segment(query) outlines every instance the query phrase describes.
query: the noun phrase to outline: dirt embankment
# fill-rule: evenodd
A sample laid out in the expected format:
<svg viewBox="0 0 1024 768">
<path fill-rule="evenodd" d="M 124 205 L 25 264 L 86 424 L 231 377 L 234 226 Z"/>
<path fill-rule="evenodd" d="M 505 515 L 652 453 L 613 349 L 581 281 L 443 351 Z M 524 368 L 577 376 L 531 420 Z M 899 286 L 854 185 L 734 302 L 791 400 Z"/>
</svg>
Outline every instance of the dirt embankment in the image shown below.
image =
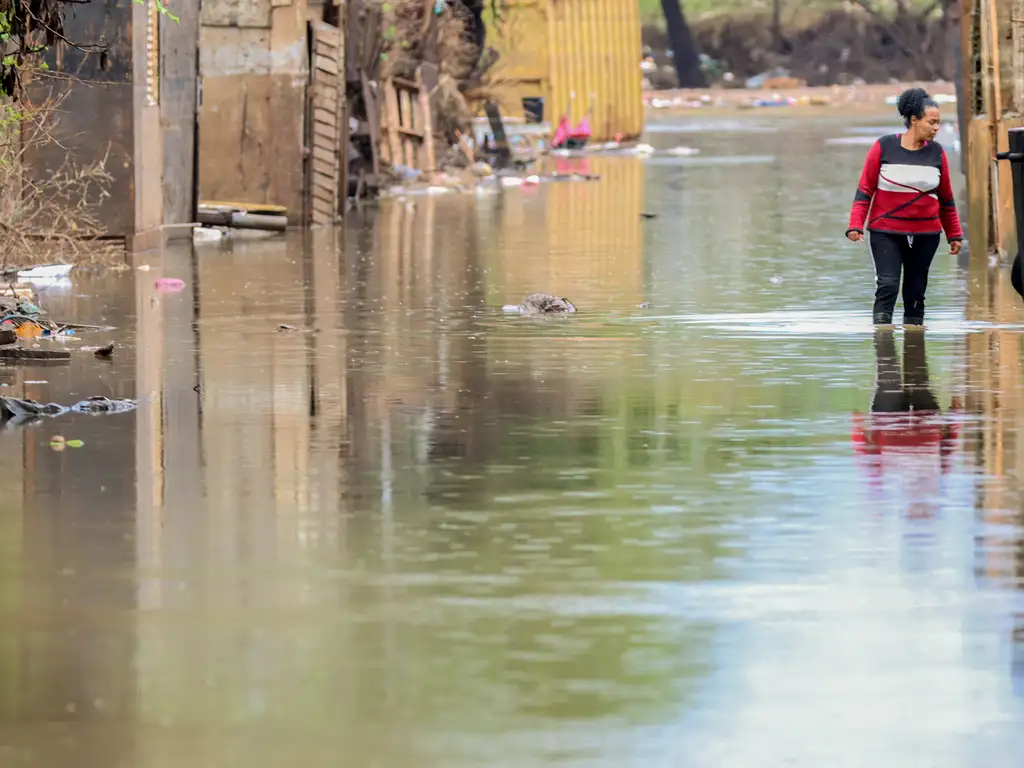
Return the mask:
<svg viewBox="0 0 1024 768">
<path fill-rule="evenodd" d="M 715 61 L 707 72 L 712 84 L 728 72 L 734 76 L 732 84 L 741 87 L 746 78 L 780 67 L 788 69 L 792 77 L 805 80 L 808 86 L 845 85 L 858 82 L 873 83 L 950 80 L 955 76 L 958 27 L 952 20 L 939 16 L 921 17 L 910 15 L 895 19 L 882 18 L 857 10 L 842 10 L 813 17 L 797 27 L 784 28 L 782 46 L 774 49 L 769 15 L 757 11 L 710 15 L 691 19 L 691 29 L 699 52 Z M 676 82 L 670 59 L 666 54 L 668 43 L 664 29 L 648 26 L 643 30 L 643 41 L 654 53 L 659 72 L 648 76 L 654 88 L 673 88 Z"/>
</svg>

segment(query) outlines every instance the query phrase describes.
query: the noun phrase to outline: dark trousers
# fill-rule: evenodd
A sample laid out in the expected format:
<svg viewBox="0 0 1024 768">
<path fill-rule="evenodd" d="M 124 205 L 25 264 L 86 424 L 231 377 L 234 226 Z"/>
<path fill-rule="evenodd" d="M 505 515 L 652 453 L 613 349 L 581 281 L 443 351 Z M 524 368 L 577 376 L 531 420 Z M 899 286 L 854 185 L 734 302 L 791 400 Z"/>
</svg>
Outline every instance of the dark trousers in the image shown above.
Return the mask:
<svg viewBox="0 0 1024 768">
<path fill-rule="evenodd" d="M 876 290 L 873 314 L 875 324 L 890 324 L 900 288 L 901 270 L 903 275 L 904 325 L 922 325 L 924 319 L 925 297 L 929 269 L 940 242 L 940 235 L 916 235 L 912 237 L 876 232 L 870 232 L 870 248 L 876 271 Z"/>
<path fill-rule="evenodd" d="M 924 334 L 924 330 L 908 331 L 904 341 L 902 373 L 892 330 L 876 330 L 874 342 L 876 358 L 876 388 L 870 410 L 877 413 L 897 413 L 915 411 L 939 411 L 939 406 L 930 386 Z"/>
</svg>

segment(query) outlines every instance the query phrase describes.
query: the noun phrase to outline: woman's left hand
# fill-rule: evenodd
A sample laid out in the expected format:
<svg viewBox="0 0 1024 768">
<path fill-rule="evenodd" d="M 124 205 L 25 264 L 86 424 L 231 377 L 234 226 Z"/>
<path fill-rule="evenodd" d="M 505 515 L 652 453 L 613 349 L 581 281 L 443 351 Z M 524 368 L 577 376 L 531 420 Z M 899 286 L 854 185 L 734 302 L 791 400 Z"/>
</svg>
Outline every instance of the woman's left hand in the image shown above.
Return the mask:
<svg viewBox="0 0 1024 768">
<path fill-rule="evenodd" d="M 950 243 L 950 251 L 951 255 L 958 255 L 961 251 L 962 245 L 962 241 L 957 240 Z"/>
</svg>

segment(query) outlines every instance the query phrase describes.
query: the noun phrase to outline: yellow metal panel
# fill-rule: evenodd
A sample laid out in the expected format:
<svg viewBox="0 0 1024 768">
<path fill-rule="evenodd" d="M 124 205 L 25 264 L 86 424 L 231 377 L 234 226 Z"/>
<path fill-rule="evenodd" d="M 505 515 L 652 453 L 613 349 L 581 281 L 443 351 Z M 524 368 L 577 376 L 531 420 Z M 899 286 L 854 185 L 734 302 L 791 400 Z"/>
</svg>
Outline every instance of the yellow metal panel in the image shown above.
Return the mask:
<svg viewBox="0 0 1024 768">
<path fill-rule="evenodd" d="M 488 31 L 488 41 L 502 56 L 495 70 L 500 105 L 507 115 L 523 116 L 521 100 L 524 96 L 543 96 L 545 100 L 545 118 L 554 125 L 565 113 L 575 125 L 589 110 L 594 141 L 604 141 L 619 135 L 629 138 L 637 137 L 643 130 L 642 86 L 639 65 L 641 54 L 639 5 L 635 0 L 518 0 L 505 7 L 503 24 Z"/>
</svg>

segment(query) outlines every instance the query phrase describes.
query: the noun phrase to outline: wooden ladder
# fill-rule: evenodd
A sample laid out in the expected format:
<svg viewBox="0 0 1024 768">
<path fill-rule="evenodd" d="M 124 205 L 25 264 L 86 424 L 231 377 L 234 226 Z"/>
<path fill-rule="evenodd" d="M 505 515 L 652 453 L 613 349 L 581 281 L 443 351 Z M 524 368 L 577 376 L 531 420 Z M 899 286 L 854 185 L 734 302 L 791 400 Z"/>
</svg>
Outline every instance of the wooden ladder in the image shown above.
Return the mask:
<svg viewBox="0 0 1024 768">
<path fill-rule="evenodd" d="M 428 93 L 423 84 L 422 70 L 417 68 L 415 81 L 395 77 L 385 80 L 383 86 L 383 103 L 381 107 L 381 135 L 380 152 L 383 162 L 393 165 L 404 165 L 409 168 L 424 171 L 435 169 L 435 154 L 433 136 L 433 124 Z"/>
</svg>

